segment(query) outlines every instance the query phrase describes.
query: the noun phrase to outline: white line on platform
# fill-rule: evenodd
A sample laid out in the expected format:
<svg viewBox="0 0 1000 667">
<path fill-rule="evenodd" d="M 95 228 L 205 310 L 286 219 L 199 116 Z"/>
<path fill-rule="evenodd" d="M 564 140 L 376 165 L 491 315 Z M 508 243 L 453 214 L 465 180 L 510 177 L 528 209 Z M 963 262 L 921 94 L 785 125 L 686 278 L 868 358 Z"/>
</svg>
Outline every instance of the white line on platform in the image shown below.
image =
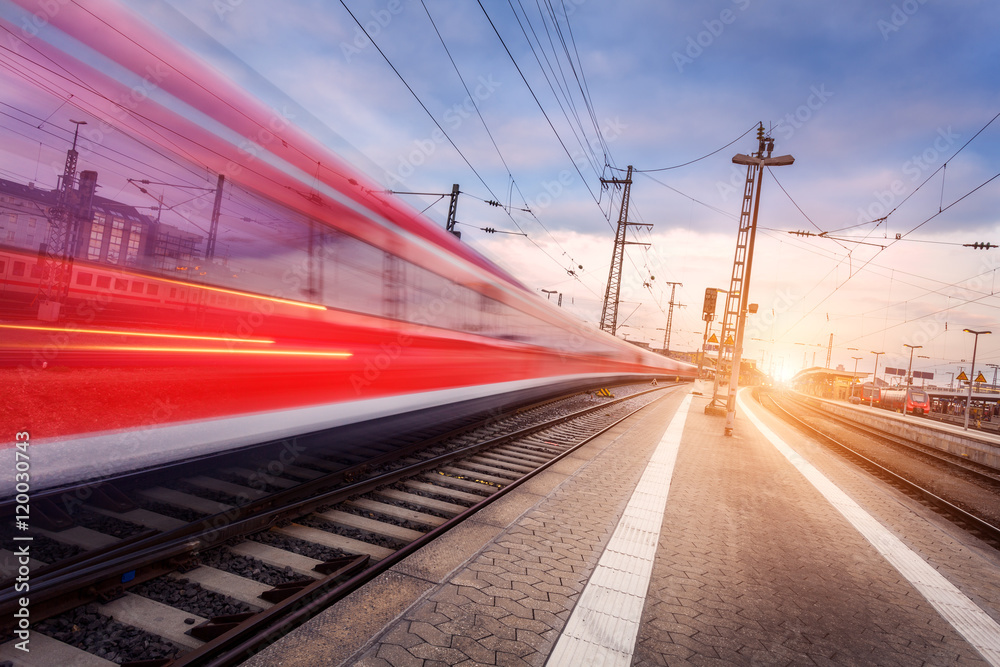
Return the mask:
<svg viewBox="0 0 1000 667">
<path fill-rule="evenodd" d="M 737 400 L 743 412 L 754 425 L 879 552 L 892 566 L 896 568 L 965 639 L 993 666 L 1000 667 L 1000 625 L 948 580 L 883 526 L 765 425 L 749 408 L 741 393 Z"/>
<path fill-rule="evenodd" d="M 684 426 L 692 398 L 689 393 L 679 407 L 651 458 L 630 499 L 625 511 L 553 650 L 546 663 L 547 667 L 573 666 L 597 664 L 607 667 L 630 665 L 652 570 L 670 483 Z"/>
</svg>

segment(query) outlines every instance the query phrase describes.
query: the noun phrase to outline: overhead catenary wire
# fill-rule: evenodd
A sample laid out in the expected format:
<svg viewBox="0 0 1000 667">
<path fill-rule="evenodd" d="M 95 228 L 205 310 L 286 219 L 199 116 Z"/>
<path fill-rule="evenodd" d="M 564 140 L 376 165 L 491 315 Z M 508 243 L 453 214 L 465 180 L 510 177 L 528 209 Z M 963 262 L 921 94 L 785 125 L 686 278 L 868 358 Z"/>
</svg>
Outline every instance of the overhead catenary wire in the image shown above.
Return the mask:
<svg viewBox="0 0 1000 667">
<path fill-rule="evenodd" d="M 515 182 L 512 172 L 487 123 L 474 96 L 470 90 L 457 64 L 424 0 L 419 0 L 446 54 L 463 86 L 468 98 L 472 103 L 474 109 L 507 173 L 509 181 L 513 186 Z M 558 241 L 537 217 L 533 216 L 537 223 L 565 254 L 568 254 Z"/>
<path fill-rule="evenodd" d="M 356 16 L 344 0 L 340 0 L 342 5 L 363 33 L 368 39 L 420 106 L 477 178 L 495 200 L 499 199 L 483 177 L 443 127 L 402 74 Z M 529 241 L 552 261 L 558 265 L 562 266 L 554 257 L 533 239 L 529 235 L 525 234 Z M 508 217 L 521 232 L 519 225 L 508 212 Z"/>
</svg>

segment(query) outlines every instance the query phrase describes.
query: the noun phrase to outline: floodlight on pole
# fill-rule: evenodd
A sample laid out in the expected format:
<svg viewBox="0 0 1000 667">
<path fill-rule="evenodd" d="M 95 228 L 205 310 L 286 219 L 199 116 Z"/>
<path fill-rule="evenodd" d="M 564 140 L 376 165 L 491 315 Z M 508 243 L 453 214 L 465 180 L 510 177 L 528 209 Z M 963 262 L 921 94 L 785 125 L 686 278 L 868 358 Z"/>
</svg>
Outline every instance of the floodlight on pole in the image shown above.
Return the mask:
<svg viewBox="0 0 1000 667">
<path fill-rule="evenodd" d="M 912 384 L 911 371 L 912 367 L 913 351 L 916 349 L 920 349 L 923 347 L 920 345 L 916 345 L 904 344 L 904 347 L 910 348 L 910 357 L 907 372 L 906 379 L 906 383 L 908 387 Z M 905 410 L 904 413 L 905 416 Z"/>
<path fill-rule="evenodd" d="M 764 167 L 792 165 L 795 159 L 790 155 L 771 157 L 774 144 L 773 139 L 764 136 L 762 124 L 758 131 L 759 147 L 755 156 L 737 154 L 732 159 L 733 163 L 747 166 L 751 168 L 756 167 L 756 180 L 751 223 L 749 229 L 749 238 L 746 250 L 742 278 L 740 285 L 739 305 L 737 313 L 736 336 L 731 368 L 724 435 L 732 436 L 735 424 L 736 395 L 740 378 L 742 350 L 746 317 L 749 305 L 748 300 L 755 235 L 757 224 Z"/>
<path fill-rule="evenodd" d="M 879 352 L 871 351 L 871 353 L 875 355 L 875 368 L 873 374 L 873 378 L 872 385 L 873 383 L 872 391 L 870 395 L 870 407 L 873 407 L 874 396 L 877 385 L 876 383 L 877 377 L 878 357 L 886 352 Z"/>
<path fill-rule="evenodd" d="M 851 398 L 855 397 L 854 396 L 855 390 L 855 386 L 857 382 L 857 367 L 859 359 L 860 360 L 864 358 L 861 356 L 851 356 L 855 361 L 855 366 L 852 381 Z"/>
<path fill-rule="evenodd" d="M 984 334 L 991 334 L 991 331 L 975 331 L 966 328 L 962 331 L 975 335 L 971 371 L 970 369 L 969 384 L 967 394 L 967 400 L 965 408 L 964 425 L 964 430 L 968 430 L 969 418 L 972 395 L 972 388 L 975 380 L 975 363 L 978 341 L 978 336 Z"/>
</svg>

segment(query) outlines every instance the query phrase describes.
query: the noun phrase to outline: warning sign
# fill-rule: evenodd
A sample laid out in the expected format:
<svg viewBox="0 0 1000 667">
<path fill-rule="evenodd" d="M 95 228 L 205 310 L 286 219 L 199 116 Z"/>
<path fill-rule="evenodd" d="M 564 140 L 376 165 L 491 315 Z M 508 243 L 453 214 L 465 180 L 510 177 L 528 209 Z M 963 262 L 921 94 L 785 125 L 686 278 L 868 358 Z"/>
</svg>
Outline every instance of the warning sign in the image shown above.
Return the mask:
<svg viewBox="0 0 1000 667">
<path fill-rule="evenodd" d="M 962 381 L 968 381 L 968 378 L 964 372 L 963 370 L 956 378 L 957 380 Z"/>
<path fill-rule="evenodd" d="M 707 342 L 717 344 L 718 340 L 717 336 L 713 333 Z"/>
<path fill-rule="evenodd" d="M 981 371 L 975 380 L 976 383 L 985 383 L 986 381 Z"/>
<path fill-rule="evenodd" d="M 734 340 L 732 336 L 730 334 L 730 336 L 726 338 L 726 340 L 724 344 L 728 346 L 733 346 L 734 344 Z"/>
</svg>

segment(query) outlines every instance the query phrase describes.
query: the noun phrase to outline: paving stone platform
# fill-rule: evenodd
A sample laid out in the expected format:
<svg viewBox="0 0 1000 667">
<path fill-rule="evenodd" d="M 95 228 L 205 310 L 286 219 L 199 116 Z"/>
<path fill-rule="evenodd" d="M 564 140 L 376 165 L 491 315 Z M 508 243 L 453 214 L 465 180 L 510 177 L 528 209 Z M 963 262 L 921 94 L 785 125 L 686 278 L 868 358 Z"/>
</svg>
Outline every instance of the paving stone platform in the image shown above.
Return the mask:
<svg viewBox="0 0 1000 667">
<path fill-rule="evenodd" d="M 244 664 L 251 666 L 359 665 L 372 666 L 615 664 L 629 665 L 744 664 L 954 665 L 1000 664 L 1000 654 L 976 649 L 888 559 L 845 517 L 844 502 L 831 503 L 801 470 L 810 465 L 867 515 L 964 594 L 989 624 L 1000 620 L 1000 555 L 902 495 L 871 479 L 757 408 L 758 418 L 794 449 L 788 459 L 741 413 L 733 437 L 722 436 L 724 419 L 704 415 L 705 397 L 693 396 L 676 454 L 638 632 L 627 655 L 616 644 L 612 652 L 584 652 L 590 661 L 548 660 L 583 594 L 650 460 L 687 394 L 682 389 L 635 415 L 504 498 L 424 551 L 416 554 Z M 598 630 L 585 640 L 597 643 L 612 630 Z"/>
</svg>

